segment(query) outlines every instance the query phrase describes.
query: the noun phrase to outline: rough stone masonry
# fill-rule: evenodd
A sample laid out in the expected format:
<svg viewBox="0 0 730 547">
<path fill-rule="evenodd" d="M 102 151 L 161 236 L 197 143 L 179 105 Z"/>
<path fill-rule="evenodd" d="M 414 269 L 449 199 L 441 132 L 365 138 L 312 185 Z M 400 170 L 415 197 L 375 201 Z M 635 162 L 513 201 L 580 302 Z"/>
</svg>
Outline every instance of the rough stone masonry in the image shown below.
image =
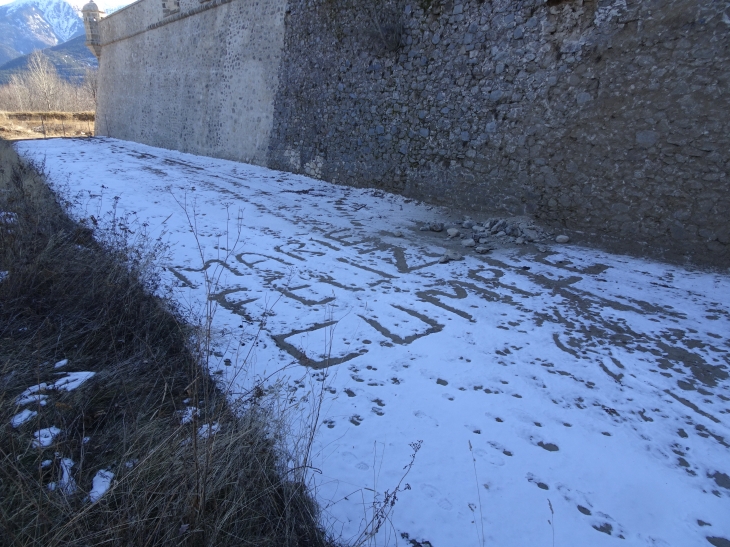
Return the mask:
<svg viewBox="0 0 730 547">
<path fill-rule="evenodd" d="M 244 0 L 182 1 L 141 0 L 99 22 L 101 80 L 97 133 L 174 149 L 255 163 L 349 185 L 378 187 L 423 200 L 492 215 L 528 215 L 571 234 L 574 240 L 595 243 L 611 250 L 718 267 L 730 266 L 730 4 L 723 0 L 409 0 Z"/>
</svg>

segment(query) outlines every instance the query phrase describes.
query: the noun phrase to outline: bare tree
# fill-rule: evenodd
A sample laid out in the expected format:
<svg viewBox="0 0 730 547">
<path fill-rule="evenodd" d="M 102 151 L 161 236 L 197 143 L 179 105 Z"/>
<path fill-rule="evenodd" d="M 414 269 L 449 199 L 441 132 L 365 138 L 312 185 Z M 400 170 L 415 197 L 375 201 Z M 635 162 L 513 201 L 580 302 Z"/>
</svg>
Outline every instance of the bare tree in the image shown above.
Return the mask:
<svg viewBox="0 0 730 547">
<path fill-rule="evenodd" d="M 6 108 L 8 110 L 27 110 L 31 108 L 31 95 L 30 91 L 25 84 L 24 78 L 18 75 L 14 74 L 10 77 L 10 82 L 7 87 L 6 85 L 7 91 L 4 95 L 9 104 Z"/>
<path fill-rule="evenodd" d="M 91 68 L 87 68 L 81 85 L 86 99 L 93 101 L 93 110 L 96 110 L 97 106 L 98 78 L 98 69 Z"/>
<path fill-rule="evenodd" d="M 72 83 L 61 78 L 55 68 L 46 55 L 39 51 L 35 51 L 29 57 L 27 69 L 20 73 L 12 75 L 8 84 L 0 87 L 0 110 L 15 111 L 62 111 L 71 112 L 90 111 L 96 109 L 97 80 L 97 70 L 88 68 L 82 80 Z"/>
<path fill-rule="evenodd" d="M 44 54 L 40 51 L 36 50 L 30 56 L 28 62 L 28 67 L 25 75 L 27 87 L 33 91 L 37 100 L 40 104 L 42 110 L 50 111 L 58 109 L 58 101 L 61 89 L 63 84 L 55 68 Z"/>
</svg>

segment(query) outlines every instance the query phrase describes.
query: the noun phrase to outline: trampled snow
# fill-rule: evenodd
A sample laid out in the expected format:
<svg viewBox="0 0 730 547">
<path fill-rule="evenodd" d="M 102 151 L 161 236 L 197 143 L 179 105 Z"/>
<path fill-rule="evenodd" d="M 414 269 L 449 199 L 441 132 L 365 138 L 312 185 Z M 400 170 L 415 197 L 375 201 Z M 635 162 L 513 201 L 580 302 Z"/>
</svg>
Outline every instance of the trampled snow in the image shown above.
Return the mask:
<svg viewBox="0 0 730 547">
<path fill-rule="evenodd" d="M 104 218 L 114 206 L 130 231 L 146 230 L 171 244 L 165 274 L 176 300 L 185 308 L 200 312 L 211 297 L 215 335 L 210 371 L 231 397 L 248 396 L 255 380 L 280 381 L 307 418 L 312 403 L 323 397 L 312 462 L 316 491 L 330 528 L 347 539 L 358 535 L 370 517 L 371 503 L 399 483 L 416 440 L 423 444 L 377 543 L 408 544 L 405 537 L 438 547 L 476 545 L 553 545 L 584 545 L 669 546 L 710 545 L 708 538 L 730 538 L 730 354 L 730 279 L 727 274 L 709 273 L 567 245 L 553 245 L 544 252 L 533 246 L 505 248 L 442 265 L 437 262 L 447 248 L 470 253 L 440 234 L 418 231 L 420 224 L 447 219 L 448 213 L 381 192 L 333 185 L 302 176 L 110 139 L 29 141 L 17 144 L 20 153 L 41 161 L 78 219 Z M 236 245 L 238 210 L 242 213 L 240 240 Z"/>
</svg>

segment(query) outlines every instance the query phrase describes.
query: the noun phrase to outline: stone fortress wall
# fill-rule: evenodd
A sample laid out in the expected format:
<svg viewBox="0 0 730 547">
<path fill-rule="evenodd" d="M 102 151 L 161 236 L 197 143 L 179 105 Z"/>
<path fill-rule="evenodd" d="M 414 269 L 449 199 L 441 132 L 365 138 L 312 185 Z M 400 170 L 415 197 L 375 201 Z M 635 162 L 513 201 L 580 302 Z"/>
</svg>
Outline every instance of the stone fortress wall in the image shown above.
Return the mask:
<svg viewBox="0 0 730 547">
<path fill-rule="evenodd" d="M 197 0 L 141 0 L 101 20 L 99 24 L 101 47 L 97 119 L 97 134 L 205 155 L 261 164 L 266 162 L 269 138 L 273 125 L 273 108 L 284 38 L 284 19 L 286 0 L 269 0 L 262 2 L 247 0 L 217 0 L 201 3 Z"/>
<path fill-rule="evenodd" d="M 205 3 L 188 0 L 163 8 L 161 0 L 143 0 L 101 21 L 101 84 L 97 131 L 102 134 L 190 152 L 246 161 L 354 186 L 374 186 L 423 200 L 493 215 L 529 215 L 570 233 L 575 240 L 597 243 L 609 249 L 723 267 L 730 265 L 730 6 L 718 0 L 377 0 L 364 3 L 351 0 L 221 0 Z"/>
</svg>

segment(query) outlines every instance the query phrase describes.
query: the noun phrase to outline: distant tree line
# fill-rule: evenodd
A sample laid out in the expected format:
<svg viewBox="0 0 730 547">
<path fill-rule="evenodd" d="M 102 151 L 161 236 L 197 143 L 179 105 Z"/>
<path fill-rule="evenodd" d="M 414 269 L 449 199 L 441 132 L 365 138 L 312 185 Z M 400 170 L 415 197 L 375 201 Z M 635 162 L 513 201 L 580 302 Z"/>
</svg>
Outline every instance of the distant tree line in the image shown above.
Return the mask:
<svg viewBox="0 0 730 547">
<path fill-rule="evenodd" d="M 0 110 L 12 112 L 49 112 L 54 111 L 71 112 L 96 111 L 97 77 L 97 69 L 88 69 L 81 80 L 74 82 L 63 79 L 45 54 L 40 51 L 35 51 L 30 55 L 26 70 L 11 76 L 9 83 L 0 87 Z"/>
</svg>

